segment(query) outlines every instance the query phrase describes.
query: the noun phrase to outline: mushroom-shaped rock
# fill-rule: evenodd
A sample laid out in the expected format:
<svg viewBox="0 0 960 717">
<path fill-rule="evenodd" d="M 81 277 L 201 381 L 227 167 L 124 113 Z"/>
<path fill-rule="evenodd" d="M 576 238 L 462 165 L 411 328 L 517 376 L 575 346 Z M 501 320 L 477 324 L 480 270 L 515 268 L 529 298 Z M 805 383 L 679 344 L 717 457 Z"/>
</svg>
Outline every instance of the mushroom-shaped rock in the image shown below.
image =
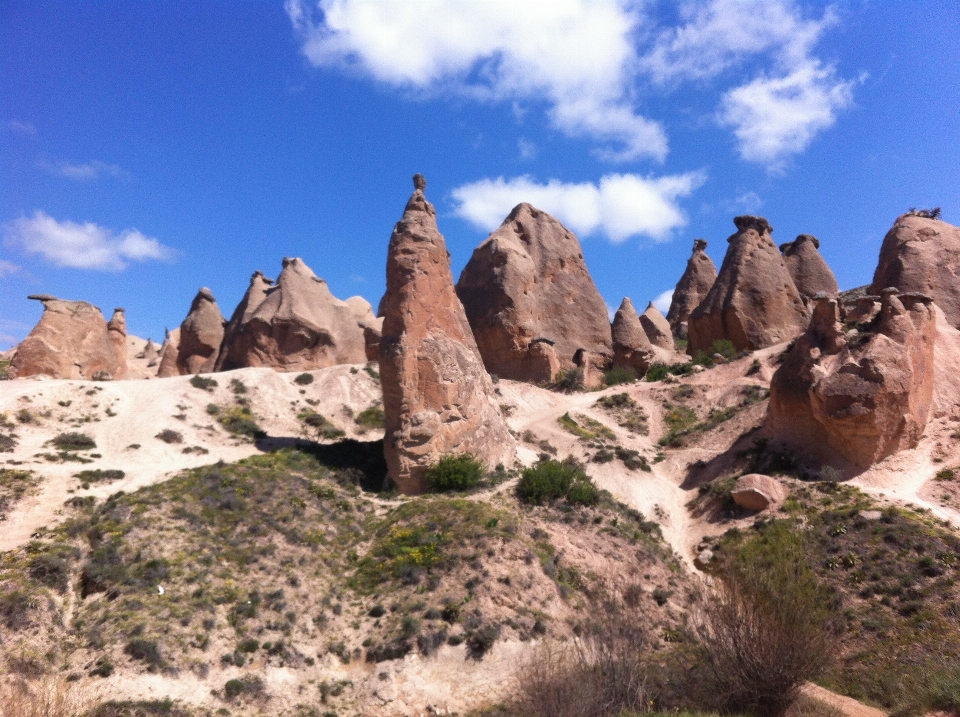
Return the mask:
<svg viewBox="0 0 960 717">
<path fill-rule="evenodd" d="M 240 324 L 237 331 L 221 352 L 225 354 L 220 364 L 224 370 L 252 366 L 265 366 L 286 371 L 300 371 L 317 369 L 345 363 L 362 363 L 366 360 L 363 333 L 350 306 L 332 294 L 325 281 L 321 279 L 299 258 L 283 258 L 283 268 L 275 285 L 265 289 L 263 298 Z"/>
<path fill-rule="evenodd" d="M 381 304 L 384 316 L 379 355 L 385 417 L 384 451 L 390 477 L 402 492 L 409 494 L 421 493 L 428 489 L 424 473 L 445 456 L 468 452 L 490 467 L 502 462 L 510 462 L 516 447 L 495 399 L 491 380 L 485 370 L 468 322 L 454 288 L 446 244 L 437 227 L 435 209 L 424 197 L 422 176 L 414 192 L 392 234 L 387 255 L 387 289 Z"/>
<path fill-rule="evenodd" d="M 224 333 L 226 323 L 210 289 L 203 287 L 198 292 L 192 302 L 188 315 L 181 324 L 177 360 L 177 368 L 180 375 L 203 373 L 214 371 Z"/>
<path fill-rule="evenodd" d="M 899 217 L 885 237 L 881 247 L 879 261 L 869 293 L 878 294 L 886 287 L 896 287 L 904 293 L 918 292 L 932 297 L 951 325 L 960 329 L 960 227 L 917 213 L 909 213 Z"/>
<path fill-rule="evenodd" d="M 594 354 L 611 355 L 610 323 L 606 305 L 589 274 L 578 238 L 551 215 L 523 202 L 515 207 L 500 227 L 478 246 L 460 276 L 456 290 L 464 307 L 486 369 L 498 377 L 531 382 L 547 382 L 556 377 L 545 372 L 552 364 L 536 340 L 547 339 L 561 369 L 572 369 L 574 355 L 580 348 Z"/>
<path fill-rule="evenodd" d="M 674 352 L 674 343 L 671 326 L 659 309 L 650 302 L 644 312 L 639 318 L 640 323 L 651 344 L 668 351 Z"/>
<path fill-rule="evenodd" d="M 71 378 L 93 379 L 95 374 L 107 374 L 116 377 L 126 373 L 126 356 L 118 354 L 106 321 L 98 308 L 84 301 L 68 301 L 44 294 L 28 297 L 43 302 L 44 312 L 40 320 L 27 337 L 18 345 L 8 372 L 11 377 L 22 377 L 41 375 L 64 379 Z"/>
<path fill-rule="evenodd" d="M 621 368 L 632 368 L 641 376 L 645 374 L 653 359 L 653 352 L 651 343 L 641 324 L 640 319 L 630 299 L 625 297 L 615 315 L 612 325 L 613 356 L 613 366 Z"/>
<path fill-rule="evenodd" d="M 681 338 L 687 338 L 687 322 L 690 314 L 704 299 L 716 280 L 717 270 L 712 260 L 706 253 L 707 241 L 703 239 L 695 239 L 692 254 L 682 275 L 675 288 L 666 318 L 674 334 Z"/>
<path fill-rule="evenodd" d="M 781 244 L 780 250 L 789 273 L 801 297 L 808 299 L 819 293 L 824 293 L 830 296 L 838 296 L 839 290 L 836 278 L 819 251 L 820 241 L 810 234 L 801 234 L 792 242 Z"/>
<path fill-rule="evenodd" d="M 883 291 L 880 313 L 868 324 L 858 326 L 857 341 L 846 341 L 837 300 L 824 296 L 815 299 L 812 319 L 806 332 L 796 340 L 773 377 L 765 427 L 769 436 L 823 462 L 840 457 L 863 469 L 896 452 L 917 445 L 929 417 L 934 391 L 934 355 L 937 332 L 936 310 L 930 297 L 916 294 L 897 295 L 895 288 Z"/>
<path fill-rule="evenodd" d="M 737 350 L 755 350 L 788 340 L 803 332 L 809 320 L 809 315 L 778 250 L 771 237 L 772 229 L 765 218 L 750 216 L 738 216 L 733 220 L 739 230 L 728 238 L 728 248 L 716 281 L 702 302 L 691 314 L 688 321 L 689 342 L 687 351 L 691 356 L 700 351 L 708 351 L 716 340 L 730 340 Z"/>
<path fill-rule="evenodd" d="M 752 511 L 762 511 L 777 503 L 781 503 L 787 496 L 787 490 L 785 486 L 774 478 L 761 474 L 747 474 L 737 480 L 731 492 L 734 501 L 740 506 Z"/>
</svg>

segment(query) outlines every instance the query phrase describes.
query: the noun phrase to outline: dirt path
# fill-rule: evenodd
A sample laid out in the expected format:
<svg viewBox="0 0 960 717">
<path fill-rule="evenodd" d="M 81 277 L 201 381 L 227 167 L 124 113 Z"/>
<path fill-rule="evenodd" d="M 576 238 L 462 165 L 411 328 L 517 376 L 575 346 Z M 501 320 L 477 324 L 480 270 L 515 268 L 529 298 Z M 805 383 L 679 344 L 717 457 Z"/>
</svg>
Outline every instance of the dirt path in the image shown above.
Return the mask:
<svg viewBox="0 0 960 717">
<path fill-rule="evenodd" d="M 845 717 L 887 717 L 887 713 L 876 708 L 870 707 L 854 699 L 837 694 L 812 683 L 806 683 L 802 689 L 802 695 L 811 698 L 836 709 Z"/>
</svg>

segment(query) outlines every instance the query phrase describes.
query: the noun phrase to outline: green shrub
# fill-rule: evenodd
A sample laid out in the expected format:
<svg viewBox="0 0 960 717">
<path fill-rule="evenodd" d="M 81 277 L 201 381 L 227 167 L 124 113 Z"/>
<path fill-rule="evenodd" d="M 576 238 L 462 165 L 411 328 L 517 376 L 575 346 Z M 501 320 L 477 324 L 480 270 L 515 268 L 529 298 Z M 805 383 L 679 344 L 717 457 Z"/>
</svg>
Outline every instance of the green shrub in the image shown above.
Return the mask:
<svg viewBox="0 0 960 717">
<path fill-rule="evenodd" d="M 190 380 L 191 386 L 207 391 L 211 391 L 218 386 L 218 382 L 214 379 L 198 375 L 194 375 Z"/>
<path fill-rule="evenodd" d="M 579 390 L 583 388 L 584 374 L 582 368 L 577 367 L 567 370 L 561 370 L 557 375 L 551 387 L 555 390 L 567 393 Z"/>
<path fill-rule="evenodd" d="M 306 410 L 298 414 L 298 418 L 306 427 L 313 429 L 315 440 L 325 439 L 330 440 L 342 437 L 346 435 L 344 431 L 338 428 L 324 416 L 312 410 Z"/>
<path fill-rule="evenodd" d="M 244 689 L 244 683 L 238 679 L 231 679 L 226 682 L 224 688 L 224 694 L 227 699 L 232 699 L 243 693 Z"/>
<path fill-rule="evenodd" d="M 77 432 L 69 432 L 67 433 L 62 433 L 55 437 L 51 442 L 57 448 L 64 451 L 69 451 L 90 450 L 97 447 L 96 442 L 90 437 L 84 434 Z"/>
<path fill-rule="evenodd" d="M 381 429 L 385 427 L 385 413 L 382 407 L 374 406 L 363 410 L 355 417 L 355 423 L 366 428 L 372 428 Z"/>
<path fill-rule="evenodd" d="M 218 405 L 213 403 L 209 403 L 206 408 L 207 414 L 214 416 L 218 415 L 222 409 Z"/>
<path fill-rule="evenodd" d="M 591 503 L 596 501 L 597 493 L 589 478 L 579 466 L 569 461 L 544 460 L 539 462 L 533 466 L 524 470 L 517 485 L 517 495 L 523 502 L 537 504 L 565 497 L 572 503 Z"/>
<path fill-rule="evenodd" d="M 154 437 L 168 444 L 179 443 L 183 443 L 183 437 L 181 433 L 171 429 L 164 429 Z"/>
<path fill-rule="evenodd" d="M 645 380 L 649 382 L 654 382 L 659 381 L 666 377 L 670 373 L 670 366 L 663 363 L 656 363 L 649 367 L 645 375 Z"/>
<path fill-rule="evenodd" d="M 569 503 L 581 505 L 591 505 L 596 503 L 599 497 L 599 493 L 597 489 L 589 479 L 585 476 L 581 479 L 575 480 L 566 492 L 566 498 Z"/>
<path fill-rule="evenodd" d="M 133 659 L 146 662 L 150 667 L 155 668 L 160 666 L 164 663 L 158 643 L 154 640 L 138 638 L 132 638 L 124 648 L 124 652 Z"/>
<path fill-rule="evenodd" d="M 240 435 L 255 438 L 263 437 L 265 434 L 256 422 L 250 409 L 246 406 L 235 406 L 226 410 L 223 414 L 218 417 L 218 420 L 228 432 L 234 435 Z"/>
<path fill-rule="evenodd" d="M 456 455 L 444 457 L 427 471 L 425 477 L 431 489 L 435 492 L 462 491 L 476 486 L 481 483 L 484 473 L 484 465 L 471 454 L 463 453 Z"/>
<path fill-rule="evenodd" d="M 309 373 L 302 373 L 294 378 L 294 382 L 299 385 L 305 386 L 310 384 L 314 382 L 314 376 Z"/>
<path fill-rule="evenodd" d="M 635 369 L 630 367 L 615 367 L 603 373 L 606 386 L 611 386 L 635 382 L 639 378 Z"/>
<path fill-rule="evenodd" d="M 17 440 L 13 436 L 5 434 L 0 434 L 0 453 L 5 452 L 13 452 L 17 445 Z"/>
<path fill-rule="evenodd" d="M 125 476 L 125 472 L 118 469 L 95 469 L 81 471 L 75 474 L 76 478 L 85 483 L 110 482 L 123 479 Z"/>
<path fill-rule="evenodd" d="M 236 395 L 246 394 L 248 390 L 245 384 L 240 380 L 236 378 L 232 378 L 230 382 L 230 388 L 232 392 Z"/>
</svg>

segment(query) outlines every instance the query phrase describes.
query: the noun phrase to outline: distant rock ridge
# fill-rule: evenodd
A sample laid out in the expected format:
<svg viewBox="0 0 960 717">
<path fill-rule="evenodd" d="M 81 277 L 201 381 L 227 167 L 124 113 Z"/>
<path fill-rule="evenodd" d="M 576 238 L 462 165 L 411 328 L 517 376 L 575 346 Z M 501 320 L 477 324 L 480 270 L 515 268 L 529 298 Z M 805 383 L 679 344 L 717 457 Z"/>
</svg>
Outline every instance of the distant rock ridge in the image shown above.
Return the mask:
<svg viewBox="0 0 960 717">
<path fill-rule="evenodd" d="M 703 239 L 695 239 L 691 256 L 683 273 L 675 288 L 666 318 L 675 336 L 679 338 L 687 338 L 687 324 L 690 314 L 705 298 L 717 278 L 717 269 L 711 258 L 706 253 L 707 241 Z"/>
<path fill-rule="evenodd" d="M 116 340 L 111 334 L 121 337 L 121 346 L 126 333 L 122 310 L 115 313 L 109 327 L 99 309 L 88 302 L 62 300 L 48 294 L 36 294 L 27 298 L 43 302 L 44 313 L 29 335 L 17 346 L 7 375 L 14 378 L 42 375 L 60 379 L 89 379 L 120 378 L 126 374 L 126 353 L 117 351 Z"/>
<path fill-rule="evenodd" d="M 180 326 L 179 342 L 176 361 L 177 370 L 180 375 L 214 372 L 223 337 L 226 323 L 210 289 L 203 286 L 192 301 L 189 312 Z"/>
<path fill-rule="evenodd" d="M 553 381 L 557 369 L 573 369 L 575 353 L 581 349 L 609 363 L 612 357 L 610 326 L 606 305 L 588 272 L 580 244 L 575 235 L 552 216 L 526 203 L 521 203 L 514 208 L 499 228 L 476 248 L 460 276 L 456 288 L 487 371 L 499 377 L 535 383 Z"/>
<path fill-rule="evenodd" d="M 516 445 L 495 401 L 492 382 L 484 367 L 466 316 L 454 288 L 446 244 L 437 227 L 435 209 L 424 197 L 425 180 L 418 174 L 414 179 L 415 189 L 391 235 L 387 259 L 387 288 L 381 306 L 384 315 L 379 355 L 385 417 L 384 452 L 390 476 L 402 493 L 413 494 L 427 491 L 426 471 L 444 456 L 461 453 L 472 453 L 489 467 L 511 459 Z"/>
<path fill-rule="evenodd" d="M 838 296 L 839 289 L 835 276 L 819 251 L 820 241 L 810 234 L 801 234 L 792 242 L 788 242 L 780 245 L 780 250 L 787 268 L 801 297 L 807 300 L 822 292 L 831 296 Z"/>
<path fill-rule="evenodd" d="M 708 351 L 716 340 L 730 340 L 737 350 L 754 350 L 788 340 L 804 331 L 809 321 L 808 312 L 778 249 L 771 238 L 772 228 L 764 217 L 739 216 L 733 219 L 738 231 L 728 238 L 728 248 L 716 280 L 705 298 L 691 314 L 688 320 L 689 341 L 687 351 L 691 356 L 700 351 Z"/>
</svg>

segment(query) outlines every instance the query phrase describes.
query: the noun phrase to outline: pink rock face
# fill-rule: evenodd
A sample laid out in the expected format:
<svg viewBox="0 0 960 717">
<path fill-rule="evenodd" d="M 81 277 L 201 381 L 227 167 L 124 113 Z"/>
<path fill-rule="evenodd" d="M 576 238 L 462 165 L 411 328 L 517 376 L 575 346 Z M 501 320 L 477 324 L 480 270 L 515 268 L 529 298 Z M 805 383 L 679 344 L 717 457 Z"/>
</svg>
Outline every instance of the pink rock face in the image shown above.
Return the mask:
<svg viewBox="0 0 960 717">
<path fill-rule="evenodd" d="M 255 274 L 246 296 L 233 315 L 217 366 L 224 370 L 252 366 L 265 366 L 286 371 L 305 371 L 346 363 L 363 363 L 366 359 L 363 329 L 349 304 L 333 296 L 325 281 L 321 279 L 299 258 L 284 258 L 282 271 L 273 287 L 264 278 Z"/>
<path fill-rule="evenodd" d="M 645 374 L 653 359 L 653 352 L 651 343 L 641 324 L 637 313 L 630 299 L 624 298 L 614 318 L 612 325 L 613 353 L 614 351 L 613 366 L 623 368 L 632 368 L 641 376 Z"/>
<path fill-rule="evenodd" d="M 717 278 L 717 270 L 712 260 L 706 253 L 707 241 L 703 239 L 695 239 L 692 254 L 682 275 L 676 286 L 666 318 L 674 334 L 681 338 L 687 338 L 687 324 L 690 314 L 705 298 Z"/>
<path fill-rule="evenodd" d="M 879 294 L 884 288 L 895 287 L 905 293 L 916 292 L 931 296 L 944 313 L 949 323 L 956 328 L 960 328 L 960 228 L 939 220 L 912 214 L 906 214 L 899 217 L 885 237 L 881 248 L 879 261 L 870 290 L 872 294 Z"/>
<path fill-rule="evenodd" d="M 761 511 L 786 499 L 788 492 L 784 485 L 772 477 L 761 474 L 747 474 L 738 479 L 731 492 L 734 501 L 740 506 L 753 511 Z"/>
<path fill-rule="evenodd" d="M 39 322 L 25 339 L 17 347 L 8 373 L 13 378 L 41 375 L 64 379 L 92 379 L 95 374 L 119 377 L 126 373 L 126 356 L 118 354 L 103 316 L 97 307 L 82 301 L 64 301 L 49 295 L 33 295 L 28 298 L 43 302 L 44 312 Z"/>
<path fill-rule="evenodd" d="M 661 312 L 650 302 L 644 312 L 639 318 L 640 323 L 650 342 L 653 345 L 671 352 L 674 351 L 674 344 L 671 326 Z"/>
<path fill-rule="evenodd" d="M 820 292 L 833 297 L 838 296 L 839 288 L 834 275 L 819 251 L 820 242 L 816 237 L 806 234 L 800 234 L 795 241 L 779 245 L 786 266 L 801 297 L 808 300 Z"/>
<path fill-rule="evenodd" d="M 416 188 L 391 236 L 387 260 L 387 290 L 382 302 L 383 332 L 379 347 L 380 371 L 384 397 L 385 427 L 384 451 L 390 477 L 404 494 L 422 493 L 428 489 L 424 473 L 444 456 L 470 452 L 489 467 L 511 460 L 516 446 L 496 403 L 491 380 L 484 369 L 477 346 L 454 287 L 445 240 L 437 229 L 435 209 L 424 197 L 424 179 L 418 174 L 414 180 Z"/>
<path fill-rule="evenodd" d="M 934 385 L 934 355 L 936 339 L 936 310 L 930 297 L 887 290 L 883 293 L 880 312 L 871 323 L 857 326 L 859 334 L 848 342 L 841 323 L 836 299 L 816 298 L 809 330 L 798 338 L 772 379 L 770 402 L 765 424 L 770 436 L 824 461 L 838 456 L 863 469 L 898 451 L 917 446 L 930 414 Z"/>
<path fill-rule="evenodd" d="M 187 316 L 181 324 L 177 360 L 177 368 L 180 375 L 214 372 L 218 354 L 224 335 L 225 321 L 212 293 L 208 288 L 202 287 L 194 298 Z"/>
<path fill-rule="evenodd" d="M 487 370 L 498 377 L 531 382 L 548 382 L 556 377 L 545 373 L 553 368 L 553 359 L 544 356 L 544 344 L 550 346 L 560 369 L 572 369 L 574 355 L 579 349 L 611 357 L 610 324 L 606 306 L 588 272 L 577 237 L 549 214 L 524 203 L 514 208 L 501 226 L 476 248 L 461 275 L 456 287 Z"/>
<path fill-rule="evenodd" d="M 688 321 L 689 340 L 687 352 L 692 356 L 698 351 L 709 351 L 714 341 L 730 340 L 737 350 L 755 350 L 789 340 L 803 332 L 809 320 L 807 310 L 776 246 L 771 237 L 772 229 L 765 218 L 739 215 L 733 220 L 739 230 L 728 239 L 729 245 L 717 279 L 704 300 L 691 314 Z"/>
</svg>

